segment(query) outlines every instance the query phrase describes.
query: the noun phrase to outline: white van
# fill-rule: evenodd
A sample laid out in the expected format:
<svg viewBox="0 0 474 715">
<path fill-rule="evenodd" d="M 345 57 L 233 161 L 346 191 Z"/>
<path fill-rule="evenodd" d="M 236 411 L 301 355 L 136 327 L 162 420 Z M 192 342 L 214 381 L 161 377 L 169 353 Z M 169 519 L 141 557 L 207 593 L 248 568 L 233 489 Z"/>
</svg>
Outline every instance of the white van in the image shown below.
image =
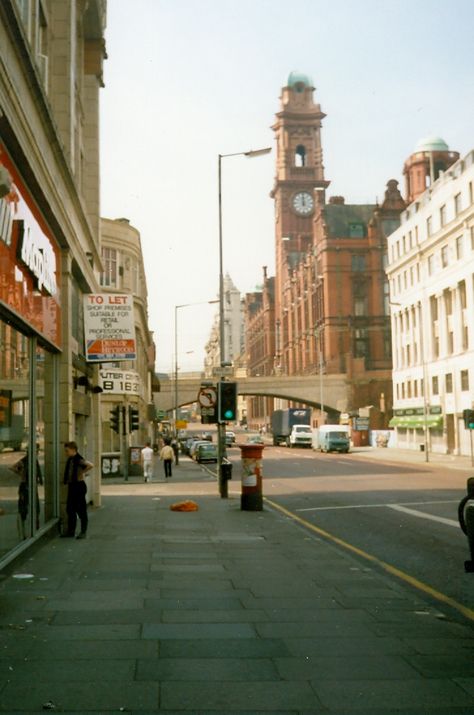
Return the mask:
<svg viewBox="0 0 474 715">
<path fill-rule="evenodd" d="M 350 449 L 350 440 L 349 427 L 346 425 L 329 425 L 324 425 L 313 431 L 312 448 L 324 452 L 329 452 L 334 451 L 348 453 Z"/>
</svg>

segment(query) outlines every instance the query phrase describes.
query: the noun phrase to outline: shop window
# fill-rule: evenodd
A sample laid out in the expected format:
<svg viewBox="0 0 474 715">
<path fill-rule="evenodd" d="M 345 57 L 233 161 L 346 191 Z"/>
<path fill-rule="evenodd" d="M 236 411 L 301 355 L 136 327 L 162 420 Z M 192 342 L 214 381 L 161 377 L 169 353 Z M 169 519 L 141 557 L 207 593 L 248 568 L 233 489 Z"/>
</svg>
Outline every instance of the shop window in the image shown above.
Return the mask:
<svg viewBox="0 0 474 715">
<path fill-rule="evenodd" d="M 462 391 L 469 391 L 469 371 L 467 370 L 461 370 L 460 374 L 461 390 Z"/>
</svg>

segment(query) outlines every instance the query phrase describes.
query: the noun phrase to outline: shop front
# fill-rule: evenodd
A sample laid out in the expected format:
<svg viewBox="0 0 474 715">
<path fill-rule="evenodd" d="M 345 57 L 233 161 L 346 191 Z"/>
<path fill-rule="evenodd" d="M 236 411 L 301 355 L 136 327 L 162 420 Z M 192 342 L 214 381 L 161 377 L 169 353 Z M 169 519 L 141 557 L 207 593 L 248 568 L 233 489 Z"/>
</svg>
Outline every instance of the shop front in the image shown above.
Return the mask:
<svg viewBox="0 0 474 715">
<path fill-rule="evenodd" d="M 430 442 L 429 449 L 436 451 L 442 451 L 441 446 L 444 421 L 441 406 L 428 406 L 425 411 L 424 407 L 404 408 L 393 409 L 394 415 L 390 421 L 389 426 L 396 429 L 397 433 L 397 446 L 402 448 L 417 449 L 425 450 L 425 433 Z"/>
<path fill-rule="evenodd" d="M 0 169 L 2 178 L 0 190 L 0 566 L 6 564 L 57 520 L 59 511 L 58 470 L 59 424 L 58 396 L 59 372 L 59 355 L 61 343 L 60 252 L 54 237 L 5 147 L 0 142 Z"/>
</svg>

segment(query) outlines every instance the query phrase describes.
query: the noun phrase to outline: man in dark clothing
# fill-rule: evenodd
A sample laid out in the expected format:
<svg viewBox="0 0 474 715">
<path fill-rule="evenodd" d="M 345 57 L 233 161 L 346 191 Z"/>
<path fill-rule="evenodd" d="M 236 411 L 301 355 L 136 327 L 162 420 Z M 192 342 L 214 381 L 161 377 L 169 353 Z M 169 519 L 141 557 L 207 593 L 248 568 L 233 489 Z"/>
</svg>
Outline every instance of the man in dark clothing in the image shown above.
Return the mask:
<svg viewBox="0 0 474 715">
<path fill-rule="evenodd" d="M 76 528 L 77 516 L 79 516 L 81 526 L 81 530 L 77 538 L 82 539 L 86 537 L 88 522 L 87 507 L 86 498 L 87 486 L 84 480 L 85 475 L 94 465 L 87 461 L 79 454 L 77 444 L 73 441 L 65 443 L 65 450 L 67 458 L 64 474 L 64 484 L 68 485 L 67 503 L 66 507 L 68 519 L 68 525 L 67 532 L 61 535 L 65 537 L 74 537 Z"/>
</svg>

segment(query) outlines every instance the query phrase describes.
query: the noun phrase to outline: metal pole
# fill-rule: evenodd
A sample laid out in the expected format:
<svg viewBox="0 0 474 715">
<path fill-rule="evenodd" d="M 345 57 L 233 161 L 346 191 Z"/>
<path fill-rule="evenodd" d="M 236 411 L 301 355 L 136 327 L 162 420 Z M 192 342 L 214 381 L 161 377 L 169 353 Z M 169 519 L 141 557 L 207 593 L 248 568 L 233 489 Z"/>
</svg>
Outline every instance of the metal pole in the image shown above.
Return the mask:
<svg viewBox="0 0 474 715">
<path fill-rule="evenodd" d="M 175 380 L 174 403 L 175 407 L 174 412 L 174 428 L 175 436 L 177 436 L 177 431 L 176 426 L 178 411 L 178 326 L 177 322 L 178 318 L 178 308 L 179 306 L 175 306 L 175 326 L 174 324 L 175 332 L 175 367 L 174 374 Z"/>
<path fill-rule="evenodd" d="M 318 332 L 319 352 L 319 362 L 320 384 L 320 401 L 321 419 L 321 423 L 325 422 L 324 410 L 323 387 L 323 358 L 321 336 L 320 332 L 321 330 L 320 328 Z"/>
<path fill-rule="evenodd" d="M 223 264 L 222 216 L 222 155 L 218 154 L 218 209 L 219 231 L 218 239 L 219 241 L 219 342 L 220 362 L 221 367 L 225 361 L 224 309 L 224 287 Z M 222 498 L 227 497 L 227 490 L 224 486 L 222 467 L 222 463 L 224 454 L 223 443 L 225 439 L 225 426 L 219 419 L 218 413 L 217 428 L 217 464 L 219 491 Z M 222 381 L 222 374 L 219 379 Z"/>
<path fill-rule="evenodd" d="M 423 307 L 420 301 L 419 320 L 420 350 L 420 356 L 422 364 L 423 388 L 423 413 L 424 435 L 424 443 L 425 461 L 429 463 L 429 432 L 427 416 L 427 393 L 426 368 L 424 350 L 423 322 L 422 317 L 422 313 Z"/>
<path fill-rule="evenodd" d="M 471 429 L 469 430 L 470 434 L 470 441 L 471 461 L 471 465 L 474 466 L 474 461 L 473 442 L 473 429 Z"/>
</svg>

